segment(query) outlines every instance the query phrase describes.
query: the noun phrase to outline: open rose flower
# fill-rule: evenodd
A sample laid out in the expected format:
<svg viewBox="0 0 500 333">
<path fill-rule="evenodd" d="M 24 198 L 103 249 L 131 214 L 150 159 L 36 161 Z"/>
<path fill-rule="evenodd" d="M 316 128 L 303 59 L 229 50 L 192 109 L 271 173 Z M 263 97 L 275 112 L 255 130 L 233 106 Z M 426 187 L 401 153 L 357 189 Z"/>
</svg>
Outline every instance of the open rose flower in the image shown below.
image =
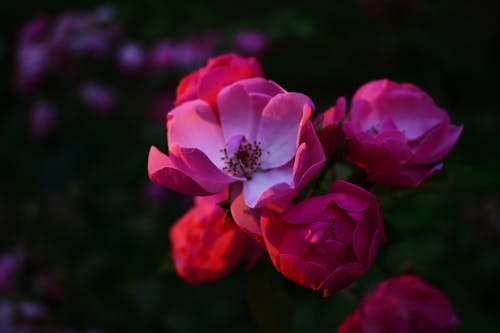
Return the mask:
<svg viewBox="0 0 500 333">
<path fill-rule="evenodd" d="M 205 195 L 222 191 L 230 184 L 234 206 L 231 209 L 236 222 L 245 230 L 260 237 L 260 227 L 257 216 L 253 216 L 247 221 L 246 209 L 258 208 L 270 203 L 280 203 L 289 202 L 321 168 L 326 160 L 324 154 L 311 122 L 309 119 L 313 106 L 309 98 L 303 94 L 287 92 L 275 83 L 261 78 L 253 78 L 238 81 L 222 90 L 217 99 L 218 113 L 206 101 L 198 100 L 187 102 L 173 109 L 167 116 L 167 128 L 169 157 L 152 146 L 149 154 L 148 171 L 151 180 L 165 187 L 190 195 Z"/>
<path fill-rule="evenodd" d="M 382 282 L 370 293 L 365 297 L 354 313 L 345 320 L 336 332 L 340 333 L 449 333 L 460 324 L 448 298 L 439 290 L 432 287 L 418 277 L 409 275 L 391 278 Z"/>
<path fill-rule="evenodd" d="M 275 214 L 269 210 L 265 210 L 261 220 L 262 226 L 262 233 L 265 245 L 276 269 L 289 279 L 301 285 L 317 290 L 323 290 L 325 296 L 342 289 L 349 285 L 369 269 L 374 259 L 379 244 L 385 241 L 385 237 L 380 209 L 375 197 L 364 189 L 344 181 L 337 181 L 333 184 L 331 193 L 324 195 L 307 199 L 279 214 Z"/>
<path fill-rule="evenodd" d="M 414 85 L 406 83 L 401 84 L 385 79 L 370 82 L 362 86 L 353 97 L 351 109 L 344 123 L 344 131 L 349 139 L 347 151 L 347 160 L 365 169 L 371 182 L 384 185 L 405 187 L 416 186 L 429 177 L 442 169 L 442 162 L 436 165 L 452 148 L 460 136 L 463 126 L 457 126 L 450 124 L 450 118 L 446 111 L 436 106 L 431 97 Z"/>
<path fill-rule="evenodd" d="M 255 242 L 244 233 L 230 220 L 226 218 L 224 210 L 217 203 L 225 200 L 224 193 L 211 196 L 195 198 L 195 205 L 182 217 L 174 224 L 170 231 L 170 236 L 175 269 L 179 276 L 191 284 L 197 284 L 217 280 L 230 273 L 249 249 L 255 259 L 259 252 Z"/>
<path fill-rule="evenodd" d="M 315 127 L 319 128 L 318 136 L 325 152 L 326 157 L 328 158 L 332 156 L 338 146 L 344 141 L 345 137 L 342 129 L 341 122 L 344 118 L 346 113 L 346 101 L 345 97 L 339 97 L 336 102 L 336 104 L 317 116 L 314 121 Z"/>
<path fill-rule="evenodd" d="M 185 102 L 196 99 L 201 99 L 213 106 L 216 104 L 218 94 L 221 89 L 230 84 L 241 79 L 256 77 L 262 77 L 262 70 L 257 60 L 253 57 L 244 58 L 232 53 L 228 53 L 208 60 L 208 62 L 206 66 L 193 72 L 181 80 L 177 88 L 177 94 L 175 104 L 177 106 Z"/>
</svg>

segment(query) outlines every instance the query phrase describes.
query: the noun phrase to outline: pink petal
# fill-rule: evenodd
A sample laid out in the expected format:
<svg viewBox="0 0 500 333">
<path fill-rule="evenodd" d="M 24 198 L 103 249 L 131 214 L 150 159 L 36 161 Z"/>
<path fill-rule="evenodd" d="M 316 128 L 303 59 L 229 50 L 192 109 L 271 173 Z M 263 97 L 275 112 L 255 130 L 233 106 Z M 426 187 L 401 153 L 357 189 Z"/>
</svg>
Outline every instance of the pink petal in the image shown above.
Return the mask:
<svg viewBox="0 0 500 333">
<path fill-rule="evenodd" d="M 240 84 L 250 93 L 256 93 L 268 95 L 270 97 L 277 95 L 277 94 L 286 93 L 284 89 L 273 81 L 264 79 L 259 77 L 244 79 L 237 82 Z"/>
<path fill-rule="evenodd" d="M 260 242 L 262 242 L 262 236 L 260 220 L 261 212 L 261 208 L 250 208 L 245 204 L 242 189 L 241 183 L 237 183 L 232 185 L 231 196 L 231 206 L 230 208 L 232 216 L 238 227 L 254 238 Z"/>
<path fill-rule="evenodd" d="M 410 162 L 415 164 L 420 163 L 425 164 L 434 163 L 440 160 L 453 148 L 461 134 L 463 126 L 448 125 L 446 124 L 431 131 L 424 137 L 417 147 L 414 155 Z"/>
<path fill-rule="evenodd" d="M 326 208 L 328 204 L 332 200 L 331 195 L 324 195 L 322 196 L 312 197 L 306 200 L 300 202 L 295 206 L 289 209 L 284 213 L 282 217 L 285 222 L 292 224 L 309 224 L 319 220 L 323 215 Z"/>
<path fill-rule="evenodd" d="M 223 172 L 212 163 L 204 153 L 197 149 L 191 148 L 182 148 L 176 145 L 173 145 L 169 147 L 170 149 L 170 159 L 173 164 L 210 192 L 213 193 L 220 192 L 229 184 L 239 180 L 239 179 L 231 176 Z"/>
<path fill-rule="evenodd" d="M 402 166 L 400 170 L 396 172 L 376 172 L 368 173 L 368 179 L 370 182 L 384 185 L 388 186 L 403 187 L 412 187 L 417 186 L 425 180 L 429 178 L 441 170 L 443 166 L 443 162 L 430 169 L 424 166 L 414 165 L 408 165 Z"/>
<path fill-rule="evenodd" d="M 198 196 L 210 194 L 210 192 L 202 186 L 173 165 L 169 157 L 158 150 L 156 147 L 152 146 L 149 153 L 148 162 L 148 174 L 150 179 L 154 182 L 160 185 L 174 190 L 181 193 L 194 196 Z"/>
<path fill-rule="evenodd" d="M 326 160 L 326 158 L 320 142 L 310 121 L 308 121 L 301 127 L 300 136 L 300 141 L 301 143 L 297 150 L 293 168 L 294 180 L 297 190 L 301 190 L 322 168 Z"/>
<path fill-rule="evenodd" d="M 213 164 L 222 169 L 222 155 L 221 150 L 225 145 L 220 126 L 215 112 L 206 102 L 199 100 L 195 100 L 186 102 L 175 108 L 167 115 L 167 124 L 168 142 L 169 146 L 176 145 L 182 148 L 196 148 L 205 154 Z"/>
<path fill-rule="evenodd" d="M 245 204 L 252 208 L 259 207 L 265 204 L 276 200 L 293 192 L 294 187 L 291 162 L 281 167 L 272 169 L 265 171 L 258 171 L 253 174 L 251 179 L 243 183 L 243 192 Z"/>
<path fill-rule="evenodd" d="M 312 104 L 307 96 L 296 93 L 284 93 L 274 96 L 263 110 L 257 134 L 257 140 L 261 142 L 263 155 L 262 154 L 261 167 L 267 169 L 278 167 L 288 162 L 294 157 L 298 144 L 300 124 L 310 116 L 310 107 L 306 107 Z"/>
<path fill-rule="evenodd" d="M 251 134 L 256 132 L 261 110 L 255 110 L 252 106 L 252 100 L 241 84 L 233 84 L 223 89 L 219 94 L 217 102 L 219 109 L 222 130 L 226 143 L 232 136 L 241 135 L 245 136 L 248 141 L 254 141 L 256 137 Z"/>
</svg>

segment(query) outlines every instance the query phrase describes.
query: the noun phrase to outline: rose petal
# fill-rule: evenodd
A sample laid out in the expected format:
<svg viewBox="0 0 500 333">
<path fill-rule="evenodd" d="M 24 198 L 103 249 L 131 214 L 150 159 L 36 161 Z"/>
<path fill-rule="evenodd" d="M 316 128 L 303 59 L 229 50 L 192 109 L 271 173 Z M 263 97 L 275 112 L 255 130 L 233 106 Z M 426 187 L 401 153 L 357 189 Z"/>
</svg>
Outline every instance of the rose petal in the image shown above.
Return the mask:
<svg viewBox="0 0 500 333">
<path fill-rule="evenodd" d="M 257 140 L 261 143 L 262 151 L 261 168 L 266 169 L 275 168 L 283 165 L 291 160 L 294 156 L 298 145 L 299 131 L 303 119 L 309 117 L 308 112 L 305 112 L 304 107 L 311 103 L 307 96 L 296 93 L 283 93 L 272 98 L 263 110 L 257 134 Z"/>
<path fill-rule="evenodd" d="M 168 156 L 159 151 L 156 147 L 152 146 L 149 153 L 148 162 L 148 173 L 150 180 L 160 185 L 184 194 L 195 196 L 206 195 L 211 193 L 201 185 L 188 176 L 182 171 L 175 167 Z"/>
<path fill-rule="evenodd" d="M 173 145 L 177 145 L 183 148 L 196 148 L 205 154 L 210 160 L 215 165 L 221 170 L 223 166 L 221 149 L 224 148 L 225 144 L 217 117 L 214 111 L 206 102 L 199 100 L 193 100 L 185 103 L 173 109 L 167 116 L 167 125 L 168 141 L 169 147 Z"/>
</svg>

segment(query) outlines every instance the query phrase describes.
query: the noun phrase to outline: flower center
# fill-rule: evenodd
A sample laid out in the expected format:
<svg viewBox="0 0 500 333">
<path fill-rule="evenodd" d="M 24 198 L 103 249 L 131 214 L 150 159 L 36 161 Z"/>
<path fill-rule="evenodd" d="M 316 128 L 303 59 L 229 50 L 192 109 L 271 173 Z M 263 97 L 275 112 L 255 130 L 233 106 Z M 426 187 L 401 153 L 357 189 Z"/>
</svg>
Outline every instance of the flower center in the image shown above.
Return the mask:
<svg viewBox="0 0 500 333">
<path fill-rule="evenodd" d="M 222 160 L 224 161 L 225 165 L 223 168 L 224 171 L 236 177 L 244 177 L 248 180 L 252 179 L 252 174 L 258 169 L 261 164 L 260 159 L 262 155 L 261 143 L 256 141 L 252 142 L 248 142 L 244 136 L 240 143 L 237 151 L 233 154 L 231 154 L 227 147 L 220 150 L 223 154 Z"/>
</svg>

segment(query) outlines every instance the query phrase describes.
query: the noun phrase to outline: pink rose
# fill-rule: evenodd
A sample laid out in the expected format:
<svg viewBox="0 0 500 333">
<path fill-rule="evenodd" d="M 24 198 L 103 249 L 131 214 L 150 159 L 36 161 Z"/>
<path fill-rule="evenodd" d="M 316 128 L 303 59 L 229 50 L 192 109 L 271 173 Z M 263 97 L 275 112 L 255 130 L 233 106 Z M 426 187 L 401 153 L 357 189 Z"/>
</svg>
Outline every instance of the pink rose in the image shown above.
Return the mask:
<svg viewBox="0 0 500 333">
<path fill-rule="evenodd" d="M 167 117 L 168 157 L 153 146 L 149 153 L 148 172 L 151 180 L 165 187 L 190 195 L 204 195 L 220 192 L 230 185 L 233 217 L 242 228 L 252 234 L 260 235 L 259 217 L 251 213 L 247 214 L 248 209 L 260 208 L 269 203 L 282 204 L 289 202 L 321 168 L 326 160 L 324 154 L 311 122 L 309 119 L 313 106 L 309 98 L 303 94 L 287 92 L 275 83 L 261 78 L 252 78 L 238 81 L 226 87 L 219 93 L 217 101 L 218 112 L 203 100 L 197 100 L 186 102 L 170 111 Z"/>
<path fill-rule="evenodd" d="M 217 280 L 229 273 L 236 266 L 247 250 L 255 251 L 255 242 L 239 229 L 231 220 L 226 218 L 224 210 L 216 204 L 225 199 L 225 193 L 212 196 L 195 198 L 195 205 L 174 224 L 170 231 L 170 238 L 175 269 L 178 275 L 191 284 L 197 284 Z"/>
<path fill-rule="evenodd" d="M 301 285 L 317 290 L 324 290 L 324 297 L 349 285 L 369 269 L 373 261 L 379 244 L 385 241 L 385 237 L 380 209 L 375 197 L 364 189 L 344 181 L 333 182 L 332 193 L 307 199 L 288 209 L 283 214 L 277 215 L 269 210 L 265 210 L 261 220 L 263 238 L 269 254 L 276 269 L 289 279 Z"/>
<path fill-rule="evenodd" d="M 408 275 L 388 279 L 380 283 L 372 292 L 365 296 L 363 300 L 353 314 L 346 319 L 338 329 L 336 333 L 448 333 L 459 325 L 459 321 L 453 310 L 452 306 L 446 295 L 439 290 L 432 287 L 417 277 Z"/>
<path fill-rule="evenodd" d="M 401 84 L 385 79 L 370 82 L 362 86 L 354 95 L 351 109 L 344 123 L 344 130 L 349 140 L 347 150 L 347 160 L 366 170 L 369 180 L 374 183 L 391 186 L 416 186 L 429 177 L 442 169 L 443 163 L 431 166 L 440 161 L 452 148 L 460 136 L 463 126 L 450 125 L 450 119 L 446 111 L 436 106 L 431 97 L 414 85 L 406 83 Z"/>
<path fill-rule="evenodd" d="M 206 66 L 191 73 L 182 79 L 177 88 L 177 94 L 175 102 L 176 107 L 190 100 L 201 99 L 213 106 L 216 104 L 219 91 L 226 86 L 241 79 L 256 77 L 262 77 L 262 70 L 257 60 L 253 57 L 244 58 L 232 53 L 228 53 L 209 60 Z"/>
<path fill-rule="evenodd" d="M 337 99 L 336 104 L 317 116 L 314 122 L 315 127 L 319 127 L 318 136 L 325 152 L 327 158 L 331 157 L 334 153 L 337 147 L 344 141 L 345 137 L 342 129 L 341 122 L 345 116 L 346 110 L 346 100 L 344 96 Z"/>
</svg>

